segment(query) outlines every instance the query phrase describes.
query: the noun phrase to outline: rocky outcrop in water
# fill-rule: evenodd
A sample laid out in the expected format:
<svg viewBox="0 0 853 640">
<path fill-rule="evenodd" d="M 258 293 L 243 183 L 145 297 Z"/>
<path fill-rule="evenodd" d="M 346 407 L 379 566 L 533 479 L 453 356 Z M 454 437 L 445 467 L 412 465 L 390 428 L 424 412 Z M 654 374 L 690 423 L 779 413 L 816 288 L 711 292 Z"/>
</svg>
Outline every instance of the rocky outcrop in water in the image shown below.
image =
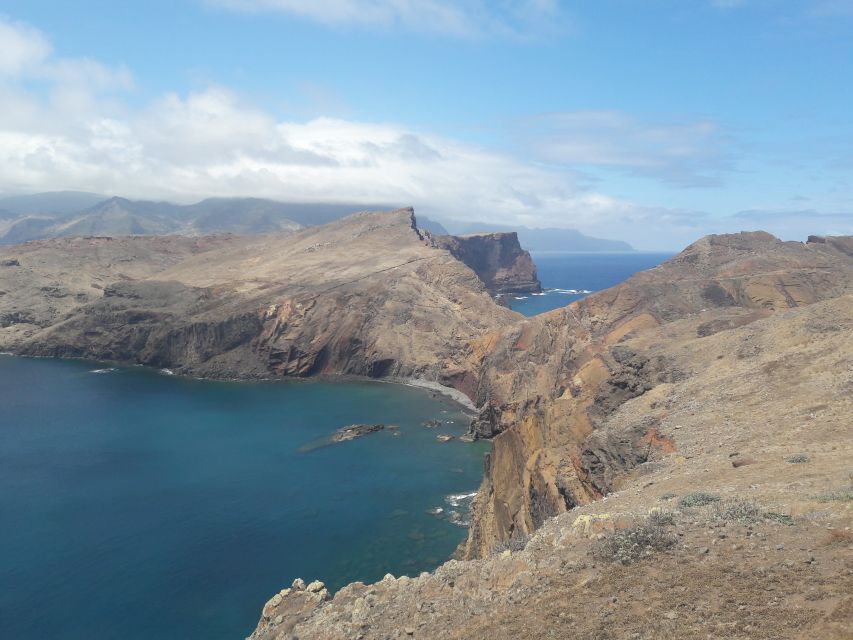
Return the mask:
<svg viewBox="0 0 853 640">
<path fill-rule="evenodd" d="M 332 435 L 330 439 L 331 443 L 338 443 L 352 440 L 374 433 L 384 430 L 385 424 L 357 424 L 342 428 Z"/>
<path fill-rule="evenodd" d="M 530 292 L 537 293 L 541 291 L 541 285 L 538 279 L 535 266 L 529 253 L 522 248 L 515 232 L 501 232 L 499 233 L 482 233 L 459 236 L 446 235 L 442 236 L 431 236 L 435 246 L 445 249 L 462 262 L 469 266 L 481 279 L 492 294 Z"/>
</svg>

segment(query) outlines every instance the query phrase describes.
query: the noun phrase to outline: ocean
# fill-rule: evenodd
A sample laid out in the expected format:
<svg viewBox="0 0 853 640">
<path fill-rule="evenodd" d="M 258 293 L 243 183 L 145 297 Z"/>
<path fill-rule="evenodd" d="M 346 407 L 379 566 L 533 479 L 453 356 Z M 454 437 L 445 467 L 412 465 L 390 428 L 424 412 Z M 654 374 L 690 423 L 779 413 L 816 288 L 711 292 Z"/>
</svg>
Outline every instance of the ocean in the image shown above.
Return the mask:
<svg viewBox="0 0 853 640">
<path fill-rule="evenodd" d="M 673 253 L 656 253 L 642 252 L 620 253 L 539 253 L 533 252 L 532 256 L 537 268 L 537 273 L 544 289 L 543 294 L 525 294 L 518 296 L 509 296 L 510 305 L 515 310 L 527 316 L 531 316 L 562 307 L 593 292 L 611 287 L 622 282 L 635 273 L 655 266 L 673 256 Z"/>
<path fill-rule="evenodd" d="M 437 442 L 437 433 L 462 435 L 468 422 L 458 405 L 423 389 L 376 382 L 299 382 L 241 383 L 192 380 L 137 367 L 0 356 L 0 638 L 166 640 L 243 638 L 253 630 L 265 600 L 297 578 L 325 580 L 331 591 L 353 580 L 378 581 L 385 573 L 415 575 L 447 560 L 466 534 L 464 506 L 481 481 L 485 443 Z M 400 426 L 351 441 L 320 447 L 329 434 L 352 423 L 377 423 Z M 426 420 L 442 421 L 437 429 L 422 426 Z"/>
</svg>

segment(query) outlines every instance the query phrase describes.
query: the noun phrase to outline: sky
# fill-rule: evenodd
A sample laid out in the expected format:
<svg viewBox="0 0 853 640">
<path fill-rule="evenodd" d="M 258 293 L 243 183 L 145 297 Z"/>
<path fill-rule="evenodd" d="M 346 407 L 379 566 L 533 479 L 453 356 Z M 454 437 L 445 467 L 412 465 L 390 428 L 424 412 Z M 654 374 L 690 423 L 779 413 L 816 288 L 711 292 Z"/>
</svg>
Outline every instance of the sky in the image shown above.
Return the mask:
<svg viewBox="0 0 853 640">
<path fill-rule="evenodd" d="M 677 249 L 708 233 L 765 229 L 785 239 L 804 240 L 807 234 L 853 234 L 853 0 L 313 0 L 65 0 L 0 0 L 0 194 L 77 189 L 134 198 L 188 202 L 211 196 L 254 196 L 301 202 L 389 203 L 438 219 L 577 229 L 596 236 L 627 240 L 640 249 Z"/>
</svg>

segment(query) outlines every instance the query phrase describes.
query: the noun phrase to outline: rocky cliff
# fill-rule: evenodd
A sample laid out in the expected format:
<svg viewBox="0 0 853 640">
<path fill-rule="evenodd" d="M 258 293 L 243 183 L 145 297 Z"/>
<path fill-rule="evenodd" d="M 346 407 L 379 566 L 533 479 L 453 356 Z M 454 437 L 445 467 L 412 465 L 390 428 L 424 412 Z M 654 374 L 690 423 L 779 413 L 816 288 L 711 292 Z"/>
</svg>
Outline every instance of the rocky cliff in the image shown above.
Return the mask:
<svg viewBox="0 0 853 640">
<path fill-rule="evenodd" d="M 633 640 L 786 639 L 847 640 L 853 627 L 853 571 L 850 461 L 853 451 L 850 433 L 853 398 L 853 294 L 808 305 L 765 312 L 747 324 L 736 326 L 753 312 L 744 308 L 736 312 L 729 327 L 702 337 L 703 327 L 717 313 L 707 310 L 626 335 L 619 346 L 682 373 L 676 379 L 660 383 L 598 417 L 595 440 L 586 439 L 582 456 L 589 468 L 589 485 L 608 486 L 606 497 L 549 518 L 531 536 L 518 536 L 475 560 L 447 562 L 433 572 L 411 577 L 390 575 L 375 584 L 353 583 L 332 596 L 319 583 L 287 585 L 264 606 L 252 640 L 293 639 L 387 639 L 544 640 L 554 638 Z M 553 438 L 546 427 L 528 428 L 517 440 Z M 515 462 L 523 475 L 537 462 L 519 454 Z M 501 475 L 493 462 L 492 478 Z"/>
<path fill-rule="evenodd" d="M 0 256 L 18 264 L 0 268 L 0 349 L 21 354 L 95 358 L 135 362 L 208 377 L 239 378 L 341 374 L 422 379 L 452 387 L 473 398 L 476 386 L 471 360 L 477 357 L 468 346 L 478 334 L 515 322 L 520 316 L 495 304 L 478 275 L 447 251 L 436 247 L 417 230 L 412 210 L 356 214 L 337 222 L 292 233 L 252 237 L 220 236 L 196 239 L 178 237 L 86 238 L 40 241 L 3 249 Z"/>
<path fill-rule="evenodd" d="M 453 256 L 470 267 L 481 279 L 489 291 L 496 294 L 504 293 L 541 292 L 541 285 L 537 277 L 535 265 L 529 253 L 520 246 L 516 232 L 484 233 L 457 236 L 444 235 L 431 237 L 436 247 L 448 250 Z"/>
<path fill-rule="evenodd" d="M 473 426 L 474 435 L 495 437 L 482 486 L 475 503 L 475 515 L 461 555 L 469 558 L 487 555 L 496 544 L 532 533 L 549 517 L 601 498 L 612 490 L 614 479 L 643 461 L 652 449 L 669 446 L 657 437 L 657 423 L 648 416 L 638 416 L 635 430 L 617 442 L 605 441 L 599 427 L 626 401 L 691 375 L 661 353 L 631 345 L 630 340 L 688 319 L 697 320 L 696 339 L 749 324 L 783 309 L 803 306 L 853 292 L 853 261 L 849 252 L 850 238 L 825 239 L 821 242 L 783 242 L 764 232 L 705 237 L 657 268 L 635 275 L 623 284 L 573 303 L 569 306 L 485 335 L 477 343 L 484 356 L 479 368 L 477 402 L 482 412 Z"/>
</svg>

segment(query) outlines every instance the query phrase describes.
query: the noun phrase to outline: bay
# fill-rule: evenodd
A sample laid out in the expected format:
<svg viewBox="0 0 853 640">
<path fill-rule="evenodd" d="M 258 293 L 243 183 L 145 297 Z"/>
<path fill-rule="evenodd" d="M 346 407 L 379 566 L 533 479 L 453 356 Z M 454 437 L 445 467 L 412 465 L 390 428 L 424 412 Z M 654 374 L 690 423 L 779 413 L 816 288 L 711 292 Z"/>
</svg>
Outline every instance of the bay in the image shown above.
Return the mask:
<svg viewBox="0 0 853 640">
<path fill-rule="evenodd" d="M 447 495 L 472 493 L 480 483 L 485 443 L 437 442 L 437 433 L 462 435 L 468 420 L 459 406 L 433 392 L 400 385 L 371 382 L 209 382 L 170 376 L 138 367 L 0 356 L 0 638 L 116 638 L 129 639 L 242 638 L 253 630 L 265 600 L 296 578 L 324 580 L 332 591 L 353 580 L 376 581 L 386 573 L 414 575 L 445 562 L 465 535 L 465 529 L 449 521 L 451 511 L 464 512 L 448 503 Z M 400 427 L 342 443 L 317 447 L 331 432 L 353 423 L 381 423 Z M 423 427 L 426 420 L 441 420 L 440 428 Z"/>
</svg>

